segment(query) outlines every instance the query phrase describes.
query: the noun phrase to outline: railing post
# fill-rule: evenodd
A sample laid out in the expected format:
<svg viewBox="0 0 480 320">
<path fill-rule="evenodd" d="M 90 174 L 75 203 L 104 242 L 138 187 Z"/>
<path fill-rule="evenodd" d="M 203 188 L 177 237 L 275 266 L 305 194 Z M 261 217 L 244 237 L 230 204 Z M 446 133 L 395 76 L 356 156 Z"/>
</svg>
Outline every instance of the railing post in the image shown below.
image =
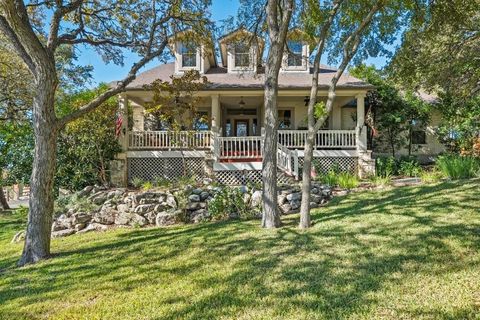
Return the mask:
<svg viewBox="0 0 480 320">
<path fill-rule="evenodd" d="M 295 178 L 295 180 L 299 180 L 299 166 L 298 155 L 298 151 L 296 150 L 294 150 L 292 154 L 293 154 L 293 174 Z"/>
</svg>

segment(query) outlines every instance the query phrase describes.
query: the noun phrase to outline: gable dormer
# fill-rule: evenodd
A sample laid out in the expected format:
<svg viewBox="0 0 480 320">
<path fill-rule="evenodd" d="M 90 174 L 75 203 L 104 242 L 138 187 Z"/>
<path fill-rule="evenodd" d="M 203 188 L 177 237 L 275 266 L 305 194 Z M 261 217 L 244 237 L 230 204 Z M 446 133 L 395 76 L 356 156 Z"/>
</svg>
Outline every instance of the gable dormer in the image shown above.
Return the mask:
<svg viewBox="0 0 480 320">
<path fill-rule="evenodd" d="M 284 72 L 309 72 L 309 54 L 310 56 L 309 47 L 309 42 L 308 38 L 302 30 L 298 29 L 292 29 L 287 36 L 287 46 L 284 52 L 281 71 Z"/>
<path fill-rule="evenodd" d="M 171 38 L 171 47 L 175 57 L 175 74 L 182 74 L 187 71 L 192 70 L 196 70 L 203 74 L 207 72 L 212 67 L 216 66 L 216 60 L 212 46 L 212 42 L 208 43 L 193 36 L 193 31 L 185 31 Z"/>
<path fill-rule="evenodd" d="M 263 48 L 263 40 L 256 36 L 252 33 L 242 27 L 220 38 L 219 41 L 221 57 L 223 66 L 227 68 L 228 73 L 251 72 L 256 73 L 258 65 L 260 65 Z"/>
</svg>

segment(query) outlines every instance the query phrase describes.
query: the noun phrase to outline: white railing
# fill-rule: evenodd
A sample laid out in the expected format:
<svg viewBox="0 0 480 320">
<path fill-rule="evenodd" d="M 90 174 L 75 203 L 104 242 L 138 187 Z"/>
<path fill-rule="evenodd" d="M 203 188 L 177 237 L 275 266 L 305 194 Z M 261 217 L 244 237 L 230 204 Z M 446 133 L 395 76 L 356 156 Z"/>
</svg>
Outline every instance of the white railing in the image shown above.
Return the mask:
<svg viewBox="0 0 480 320">
<path fill-rule="evenodd" d="M 345 149 L 356 148 L 356 130 L 321 130 L 317 132 L 315 142 L 315 148 L 340 148 Z M 279 143 L 288 148 L 298 148 L 303 149 L 307 138 L 307 130 L 278 130 L 278 139 Z"/>
<path fill-rule="evenodd" d="M 210 148 L 212 144 L 211 139 L 212 134 L 211 131 L 129 131 L 128 143 L 129 149 L 166 149 L 166 150 L 187 148 L 206 149 Z"/>
<path fill-rule="evenodd" d="M 248 136 L 246 137 L 218 137 L 219 152 L 218 154 L 220 159 L 243 159 L 262 158 L 262 149 L 263 138 L 260 136 Z"/>
<path fill-rule="evenodd" d="M 291 150 L 280 144 L 277 144 L 277 166 L 283 171 L 287 174 L 293 176 L 297 180 L 299 179 L 298 160 L 298 154 L 297 150 Z"/>
</svg>

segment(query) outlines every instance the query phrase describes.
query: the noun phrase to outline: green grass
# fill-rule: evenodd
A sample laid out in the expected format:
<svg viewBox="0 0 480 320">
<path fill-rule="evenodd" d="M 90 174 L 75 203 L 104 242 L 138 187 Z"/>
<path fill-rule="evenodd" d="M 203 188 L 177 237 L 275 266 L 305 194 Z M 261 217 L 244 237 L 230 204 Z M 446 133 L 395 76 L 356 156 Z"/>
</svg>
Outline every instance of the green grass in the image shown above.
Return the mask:
<svg viewBox="0 0 480 320">
<path fill-rule="evenodd" d="M 298 216 L 294 215 L 284 218 L 285 227 L 275 231 L 259 229 L 259 221 L 236 221 L 163 228 L 121 230 L 80 235 L 52 240 L 54 259 L 20 269 L 14 266 L 22 248 L 22 244 L 10 244 L 10 238 L 25 224 L 22 216 L 0 215 L 0 319 L 359 319 L 480 319 L 480 203 L 478 199 L 479 179 L 370 192 L 356 193 L 336 198 L 326 207 L 316 210 L 313 215 L 314 227 L 303 233 L 296 228 Z"/>
</svg>

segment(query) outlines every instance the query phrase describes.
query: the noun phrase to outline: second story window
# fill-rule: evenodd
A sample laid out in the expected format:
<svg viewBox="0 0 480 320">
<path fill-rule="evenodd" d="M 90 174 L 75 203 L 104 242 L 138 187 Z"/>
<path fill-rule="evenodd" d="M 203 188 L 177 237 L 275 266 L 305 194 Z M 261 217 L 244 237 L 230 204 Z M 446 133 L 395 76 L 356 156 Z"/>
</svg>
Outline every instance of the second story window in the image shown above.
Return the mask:
<svg viewBox="0 0 480 320">
<path fill-rule="evenodd" d="M 182 51 L 181 49 L 182 59 L 182 67 L 196 67 L 197 65 L 197 48 L 194 44 L 188 43 L 182 45 Z"/>
<path fill-rule="evenodd" d="M 287 60 L 287 66 L 290 67 L 300 67 L 303 65 L 302 50 L 302 43 L 301 43 L 297 41 L 288 41 L 288 46 L 289 50 Z"/>
<path fill-rule="evenodd" d="M 237 43 L 234 48 L 235 52 L 235 67 L 249 67 L 250 65 L 250 49 L 246 44 L 242 43 Z"/>
</svg>

